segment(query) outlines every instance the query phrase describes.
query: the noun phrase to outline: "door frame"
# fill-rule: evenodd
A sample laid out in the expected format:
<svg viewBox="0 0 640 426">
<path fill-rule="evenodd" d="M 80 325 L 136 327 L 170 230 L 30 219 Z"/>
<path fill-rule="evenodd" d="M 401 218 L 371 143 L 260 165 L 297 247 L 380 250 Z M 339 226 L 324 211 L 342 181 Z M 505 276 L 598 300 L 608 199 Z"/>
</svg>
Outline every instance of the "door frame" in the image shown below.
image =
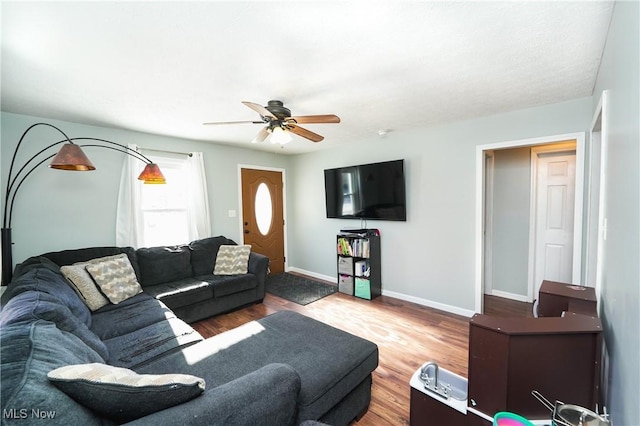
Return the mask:
<svg viewBox="0 0 640 426">
<path fill-rule="evenodd" d="M 475 309 L 475 313 L 482 313 L 483 309 L 484 281 L 484 247 L 485 243 L 484 230 L 485 187 L 486 182 L 485 159 L 487 151 L 520 147 L 545 145 L 570 140 L 576 140 L 576 182 L 574 212 L 575 216 L 574 225 L 574 261 L 572 282 L 580 282 L 582 258 L 581 253 L 582 241 L 584 170 L 585 132 L 572 133 L 535 138 L 516 140 L 486 144 L 476 146 L 476 170 L 475 233 Z"/>
<path fill-rule="evenodd" d="M 283 232 L 284 244 L 284 256 L 285 260 L 284 265 L 284 270 L 289 271 L 288 264 L 288 244 L 287 229 L 288 225 L 287 214 L 286 187 L 286 170 L 281 168 L 243 164 L 238 164 L 237 170 L 238 194 L 238 220 L 239 234 L 242 240 L 242 244 L 244 244 L 243 212 L 242 201 L 242 169 L 248 169 L 270 171 L 278 172 L 282 173 L 283 184 L 282 191 L 283 214 L 284 226 Z"/>
<path fill-rule="evenodd" d="M 536 285 L 534 281 L 536 264 L 537 232 L 538 217 L 537 216 L 537 203 L 538 187 L 537 183 L 539 162 L 539 157 L 541 154 L 554 153 L 571 153 L 575 156 L 576 166 L 576 184 L 574 189 L 577 190 L 577 149 L 576 144 L 572 142 L 568 143 L 559 142 L 551 145 L 544 145 L 531 148 L 531 167 L 530 190 L 530 218 L 529 241 L 528 274 L 528 285 L 527 302 L 532 302 L 536 297 L 535 293 Z M 581 249 L 574 246 L 573 251 L 572 274 L 572 283 L 579 284 L 580 280 L 581 267 L 581 263 L 575 261 L 577 255 L 581 258 Z M 576 244 L 575 234 L 577 231 L 574 218 L 573 243 Z M 574 209 L 577 207 L 574 201 Z M 580 233 L 582 231 L 580 226 Z M 576 275 L 578 278 L 576 282 Z"/>
<path fill-rule="evenodd" d="M 588 185 L 586 240 L 585 249 L 585 277 L 587 286 L 594 285 L 598 303 L 599 305 L 603 277 L 602 272 L 602 266 L 604 259 L 604 242 L 606 238 L 606 214 L 605 210 L 606 192 L 606 168 L 609 142 L 608 137 L 609 90 L 604 90 L 602 94 L 592 120 L 590 132 L 589 180 Z M 597 166 L 599 171 L 598 176 L 594 176 L 594 170 Z M 594 264 L 588 262 L 595 256 Z M 597 186 L 594 179 L 598 179 Z"/>
<path fill-rule="evenodd" d="M 492 268 L 493 256 L 492 248 L 493 246 L 493 222 L 494 214 L 493 206 L 494 202 L 495 164 L 494 150 L 486 150 L 484 158 L 485 162 L 485 179 L 484 208 L 483 234 L 485 239 L 483 244 L 484 254 L 483 258 L 484 266 L 483 278 L 484 282 L 483 292 L 486 294 L 493 294 L 493 266 Z"/>
</svg>

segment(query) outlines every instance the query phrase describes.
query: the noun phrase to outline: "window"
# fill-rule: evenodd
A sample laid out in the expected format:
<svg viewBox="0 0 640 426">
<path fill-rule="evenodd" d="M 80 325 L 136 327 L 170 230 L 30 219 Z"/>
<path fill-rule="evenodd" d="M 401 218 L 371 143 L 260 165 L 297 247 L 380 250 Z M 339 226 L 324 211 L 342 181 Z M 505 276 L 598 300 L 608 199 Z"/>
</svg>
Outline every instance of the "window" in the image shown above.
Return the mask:
<svg viewBox="0 0 640 426">
<path fill-rule="evenodd" d="M 168 182 L 163 185 L 142 185 L 140 202 L 143 242 L 143 246 L 149 247 L 165 245 L 176 245 L 183 244 L 189 241 L 189 236 L 187 188 L 188 165 L 186 159 L 155 156 L 148 156 L 152 161 L 157 163 Z"/>
<path fill-rule="evenodd" d="M 116 218 L 116 242 L 117 246 L 146 247 L 177 245 L 212 236 L 203 152 L 193 152 L 188 155 L 174 154 L 155 154 L 163 151 L 150 151 L 154 153 L 145 153 L 146 157 L 158 164 L 168 182 L 164 185 L 143 185 L 137 178 L 144 166 L 138 158 L 127 156 L 122 171 Z M 135 144 L 128 144 L 128 149 L 139 150 Z"/>
</svg>

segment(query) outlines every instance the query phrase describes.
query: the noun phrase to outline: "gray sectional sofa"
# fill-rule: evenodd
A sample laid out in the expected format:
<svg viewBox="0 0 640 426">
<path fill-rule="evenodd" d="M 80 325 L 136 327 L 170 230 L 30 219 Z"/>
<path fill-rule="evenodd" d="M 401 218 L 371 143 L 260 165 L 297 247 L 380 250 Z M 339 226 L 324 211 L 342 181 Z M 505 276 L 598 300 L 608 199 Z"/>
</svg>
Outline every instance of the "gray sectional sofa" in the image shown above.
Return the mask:
<svg viewBox="0 0 640 426">
<path fill-rule="evenodd" d="M 189 323 L 255 303 L 260 303 L 264 299 L 266 278 L 268 273 L 269 258 L 251 251 L 248 262 L 248 273 L 240 275 L 213 275 L 218 249 L 223 245 L 237 245 L 234 241 L 223 236 L 199 239 L 183 246 L 169 246 L 134 249 L 130 247 L 98 247 L 68 250 L 47 253 L 42 255 L 59 266 L 64 266 L 97 258 L 125 253 L 129 259 L 144 292 L 162 301 L 180 318 Z M 18 264 L 17 274 L 22 266 Z"/>
<path fill-rule="evenodd" d="M 130 262 L 142 281 L 144 291 L 123 301 L 91 311 L 60 272 L 60 265 L 70 261 L 89 260 L 93 255 L 103 256 L 122 249 L 85 249 L 81 260 L 76 253 L 60 252 L 30 259 L 18 268 L 2 299 L 0 315 L 1 397 L 3 424 L 49 422 L 68 425 L 119 424 L 296 425 L 308 420 L 317 420 L 334 425 L 345 425 L 365 412 L 370 402 L 372 374 L 378 363 L 378 350 L 375 344 L 294 312 L 282 311 L 206 339 L 184 321 L 219 310 L 228 310 L 231 304 L 223 306 L 202 300 L 200 294 L 184 304 L 186 296 L 176 289 L 175 282 L 194 283 L 195 273 L 190 277 L 174 277 L 173 284 L 149 284 L 158 268 L 146 272 L 139 252 L 123 251 L 139 263 Z M 179 374 L 203 379 L 206 384 L 195 389 L 178 382 L 166 387 L 142 387 L 97 383 L 91 380 L 52 380 L 47 375 L 66 366 L 78 369 L 94 365 L 106 365 L 149 377 Z M 234 303 L 253 303 L 255 295 L 234 299 Z M 213 283 L 213 296 L 227 297 L 229 290 L 219 291 Z M 250 285 L 237 282 L 242 289 L 233 294 L 248 292 Z M 196 308 L 197 314 L 189 314 L 189 306 Z M 190 262 L 195 271 L 192 251 Z M 259 265 L 264 260 L 253 258 Z"/>
</svg>

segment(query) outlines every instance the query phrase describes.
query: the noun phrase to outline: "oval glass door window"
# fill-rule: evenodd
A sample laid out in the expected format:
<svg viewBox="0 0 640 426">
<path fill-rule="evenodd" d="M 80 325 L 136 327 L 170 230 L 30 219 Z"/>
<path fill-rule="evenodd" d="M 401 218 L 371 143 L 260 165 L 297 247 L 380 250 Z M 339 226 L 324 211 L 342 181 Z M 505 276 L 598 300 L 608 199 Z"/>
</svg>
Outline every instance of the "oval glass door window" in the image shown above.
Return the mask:
<svg viewBox="0 0 640 426">
<path fill-rule="evenodd" d="M 272 220 L 272 198 L 268 186 L 263 182 L 258 187 L 256 193 L 254 206 L 255 210 L 255 215 L 258 229 L 262 235 L 267 235 L 270 229 Z"/>
</svg>

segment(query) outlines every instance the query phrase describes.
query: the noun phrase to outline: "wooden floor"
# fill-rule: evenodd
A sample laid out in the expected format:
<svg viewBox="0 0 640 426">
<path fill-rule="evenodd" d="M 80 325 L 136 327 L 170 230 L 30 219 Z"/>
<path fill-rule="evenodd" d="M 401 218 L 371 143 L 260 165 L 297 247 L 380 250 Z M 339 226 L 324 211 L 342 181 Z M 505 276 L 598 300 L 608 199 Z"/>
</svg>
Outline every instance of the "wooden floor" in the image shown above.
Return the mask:
<svg viewBox="0 0 640 426">
<path fill-rule="evenodd" d="M 251 306 L 235 312 L 218 316 L 192 324 L 205 338 L 282 310 L 293 310 L 374 342 L 379 346 L 379 367 L 373 372 L 372 400 L 367 413 L 357 422 L 356 426 L 375 425 L 409 425 L 409 378 L 425 361 L 434 360 L 442 367 L 466 377 L 468 360 L 468 318 L 448 313 L 390 297 L 382 296 L 370 301 L 336 293 L 308 305 L 302 306 L 267 293 L 264 303 Z M 495 297 L 485 296 L 485 313 L 493 315 L 530 315 L 531 304 L 508 301 Z"/>
</svg>

